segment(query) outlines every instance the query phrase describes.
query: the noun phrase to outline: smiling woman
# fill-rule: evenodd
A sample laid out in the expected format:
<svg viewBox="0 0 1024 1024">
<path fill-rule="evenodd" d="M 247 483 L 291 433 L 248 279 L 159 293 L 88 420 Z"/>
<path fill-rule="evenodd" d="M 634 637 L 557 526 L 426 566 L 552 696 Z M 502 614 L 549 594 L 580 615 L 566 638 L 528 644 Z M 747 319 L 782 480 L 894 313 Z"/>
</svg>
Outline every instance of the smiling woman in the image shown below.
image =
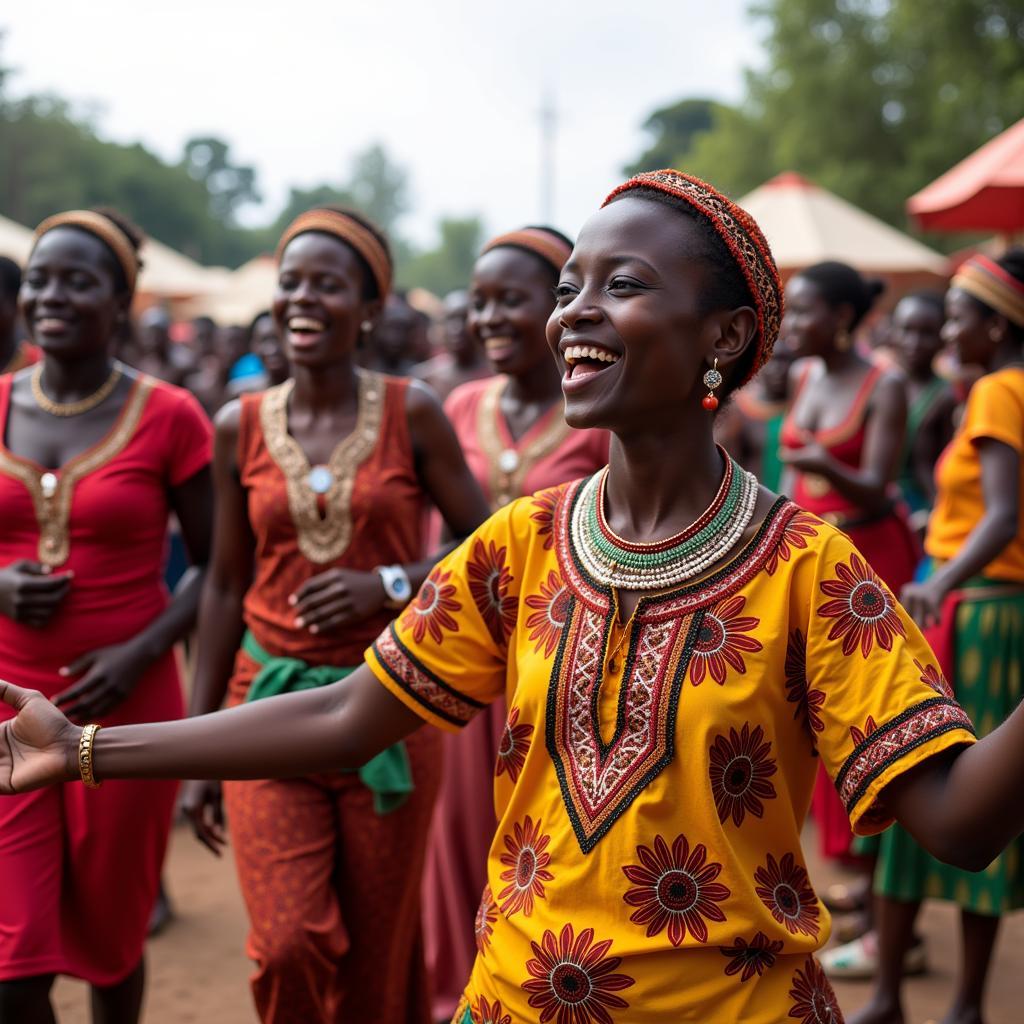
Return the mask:
<svg viewBox="0 0 1024 1024">
<path fill-rule="evenodd" d="M 40 225 L 19 296 L 25 322 L 44 355 L 42 363 L 0 380 L 0 665 L 5 673 L 30 681 L 76 720 L 116 724 L 181 717 L 182 699 L 172 647 L 195 623 L 201 573 L 170 603 L 160 581 L 170 513 L 176 511 L 193 564 L 206 566 L 212 499 L 209 471 L 211 427 L 190 395 L 110 361 L 111 341 L 124 329 L 138 267 L 136 229 L 112 213 L 78 211 L 51 218 Z M 47 992 L 57 972 L 90 981 L 105 1021 L 128 1024 L 137 1020 L 143 985 L 142 949 L 170 824 L 175 786 L 123 783 L 85 802 L 77 788 L 68 787 L 0 803 L 0 874 L 5 879 L 0 909 L 0 1021 L 51 1022 Z M 121 837 L 115 845 L 103 841 L 114 832 Z"/>
<path fill-rule="evenodd" d="M 562 275 L 547 337 L 565 372 L 567 346 L 602 348 L 621 357 L 563 391 L 572 424 L 613 430 L 608 471 L 511 502 L 433 569 L 415 603 L 372 644 L 363 665 L 339 684 L 188 722 L 83 733 L 32 692 L 8 686 L 5 697 L 20 713 L 1 733 L 0 776 L 13 791 L 74 777 L 80 748 L 101 778 L 203 774 L 248 777 L 357 766 L 426 722 L 457 731 L 501 696 L 509 702 L 509 725 L 495 771 L 497 824 L 475 928 L 478 956 L 455 1019 L 644 1024 L 684 1019 L 760 1024 L 791 1019 L 839 1023 L 843 1018 L 814 954 L 828 935 L 828 917 L 810 885 L 799 839 L 819 762 L 832 774 L 854 828 L 873 833 L 898 817 L 924 846 L 944 859 L 978 870 L 1024 826 L 1024 709 L 977 744 L 966 716 L 949 693 L 935 690 L 936 662 L 916 627 L 842 533 L 761 489 L 751 508 L 732 492 L 740 473 L 714 444 L 703 378 L 716 359 L 728 387 L 740 382 L 772 352 L 782 305 L 778 276 L 757 226 L 714 188 L 676 171 L 632 178 L 584 227 Z M 672 192 L 709 224 L 749 288 L 750 302 L 738 306 L 709 301 L 716 261 L 704 226 L 634 189 Z M 607 561 L 585 559 L 585 549 L 636 570 L 628 587 L 610 582 Z M 746 519 L 731 548 L 710 558 L 708 545 Z"/>
<path fill-rule="evenodd" d="M 215 461 L 217 519 L 210 585 L 204 593 L 192 714 L 335 682 L 361 661 L 364 649 L 423 581 L 433 561 L 423 561 L 423 508 L 428 499 L 440 509 L 455 536 L 464 536 L 488 512 L 439 405 L 423 386 L 355 368 L 358 339 L 371 330 L 391 287 L 391 260 L 386 240 L 366 219 L 350 210 L 317 209 L 302 215 L 285 231 L 278 248 L 279 273 L 272 313 L 294 376 L 282 384 L 225 407 L 218 419 Z M 252 990 L 261 1020 L 268 1024 L 335 1019 L 340 1007 L 353 1020 L 427 1021 L 426 984 L 419 939 L 419 875 L 438 778 L 438 737 L 422 732 L 390 747 L 355 773 L 306 776 L 283 781 L 233 782 L 224 791 L 241 885 L 252 924 L 248 949 L 258 964 Z M 217 852 L 222 838 L 219 786 L 192 782 L 182 798 L 200 839 Z"/>
</svg>

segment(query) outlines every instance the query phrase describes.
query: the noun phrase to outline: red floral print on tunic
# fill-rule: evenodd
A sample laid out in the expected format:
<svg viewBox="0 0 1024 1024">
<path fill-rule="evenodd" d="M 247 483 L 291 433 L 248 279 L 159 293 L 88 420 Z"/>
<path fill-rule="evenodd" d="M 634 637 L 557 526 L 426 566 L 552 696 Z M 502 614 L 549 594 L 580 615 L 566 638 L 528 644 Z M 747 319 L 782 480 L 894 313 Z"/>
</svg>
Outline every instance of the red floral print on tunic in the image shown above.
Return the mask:
<svg viewBox="0 0 1024 1024">
<path fill-rule="evenodd" d="M 416 598 L 403 613 L 400 624 L 402 629 L 412 633 L 415 643 L 421 644 L 428 632 L 435 643 L 442 644 L 444 631 L 458 632 L 459 626 L 453 615 L 461 610 L 461 604 L 455 599 L 456 587 L 448 582 L 452 574 L 435 568 L 421 586 Z"/>
<path fill-rule="evenodd" d="M 719 685 L 724 685 L 729 667 L 742 674 L 747 670 L 741 652 L 756 652 L 762 650 L 762 644 L 754 638 L 744 635 L 757 627 L 760 623 L 759 618 L 741 615 L 747 598 L 737 594 L 723 600 L 704 615 L 693 650 L 690 667 L 690 679 L 693 685 L 699 685 L 707 675 Z"/>
<path fill-rule="evenodd" d="M 635 980 L 627 975 L 615 972 L 623 958 L 606 956 L 612 945 L 611 939 L 594 943 L 594 930 L 588 927 L 576 935 L 571 924 L 565 924 L 557 938 L 553 931 L 546 930 L 540 943 L 530 942 L 534 958 L 527 962 L 526 968 L 531 977 L 521 985 L 530 995 L 528 1001 L 530 1006 L 540 1011 L 539 1024 L 554 1020 L 556 1024 L 615 1024 L 609 1009 L 628 1009 L 629 1003 L 616 993 L 635 985 Z"/>
<path fill-rule="evenodd" d="M 823 731 L 824 724 L 819 713 L 825 702 L 825 692 L 810 687 L 806 675 L 806 638 L 798 628 L 789 635 L 784 667 L 785 682 L 787 693 L 787 701 L 798 705 L 794 711 L 794 719 L 803 718 L 804 724 L 814 744 L 814 734 Z"/>
<path fill-rule="evenodd" d="M 530 519 L 539 525 L 536 531 L 538 536 L 543 538 L 543 545 L 545 550 L 551 550 L 554 546 L 554 518 L 558 503 L 567 487 L 563 486 L 546 490 L 533 496 Z"/>
<path fill-rule="evenodd" d="M 921 674 L 920 681 L 926 684 L 937 693 L 945 697 L 954 698 L 954 692 L 944 675 L 937 667 L 931 664 L 925 666 L 915 658 L 914 663 Z"/>
<path fill-rule="evenodd" d="M 496 644 L 504 647 L 515 624 L 517 609 L 517 599 L 508 593 L 513 578 L 506 562 L 506 546 L 499 547 L 492 540 L 486 543 L 476 539 L 467 568 L 469 590 L 489 632 Z"/>
<path fill-rule="evenodd" d="M 539 595 L 526 596 L 525 603 L 532 611 L 526 621 L 526 626 L 529 631 L 529 639 L 535 642 L 535 651 L 549 658 L 553 654 L 566 622 L 570 597 L 569 591 L 556 571 L 550 570 L 546 581 L 541 583 Z"/>
<path fill-rule="evenodd" d="M 688 931 L 697 942 L 708 942 L 708 931 L 705 919 L 723 923 L 727 917 L 717 904 L 730 897 L 730 889 L 716 881 L 722 870 L 722 864 L 708 861 L 706 846 L 697 844 L 691 849 L 685 836 L 679 834 L 670 849 L 662 836 L 655 837 L 653 849 L 637 845 L 637 855 L 642 864 L 623 866 L 624 875 L 637 886 L 628 889 L 623 898 L 628 905 L 639 908 L 629 917 L 633 923 L 646 926 L 646 936 L 652 937 L 667 928 L 670 942 L 677 947 L 682 944 Z"/>
<path fill-rule="evenodd" d="M 777 772 L 776 760 L 769 757 L 772 742 L 765 740 L 763 727 L 758 726 L 751 730 L 749 723 L 745 723 L 738 734 L 735 728 L 730 728 L 728 736 L 724 734 L 716 736 L 709 753 L 709 776 L 719 820 L 724 824 L 731 816 L 734 825 L 740 826 L 747 812 L 758 818 L 763 816 L 763 801 L 777 796 L 773 783 L 768 780 Z"/>
<path fill-rule="evenodd" d="M 877 724 L 872 716 L 868 716 L 864 724 L 863 728 L 855 726 L 850 726 L 850 735 L 855 747 L 865 742 L 877 729 Z"/>
<path fill-rule="evenodd" d="M 759 930 L 750 944 L 740 937 L 736 938 L 733 945 L 729 947 L 721 947 L 721 952 L 729 961 L 725 968 L 725 975 L 731 976 L 741 973 L 741 983 L 750 980 L 755 974 L 760 978 L 767 969 L 774 965 L 777 956 L 783 949 L 784 944 L 782 940 L 771 940 Z"/>
<path fill-rule="evenodd" d="M 843 639 L 842 649 L 845 656 L 850 656 L 859 647 L 863 657 L 867 658 L 875 644 L 885 651 L 891 651 L 896 636 L 906 637 L 905 628 L 896 610 L 895 602 L 872 569 L 855 553 L 851 553 L 849 564 L 839 563 L 835 566 L 836 579 L 821 582 L 820 587 L 823 593 L 831 599 L 817 609 L 819 616 L 835 619 L 828 635 L 829 640 Z"/>
<path fill-rule="evenodd" d="M 474 926 L 475 939 L 478 952 L 482 955 L 486 955 L 494 925 L 497 918 L 497 907 L 494 901 L 490 885 L 485 885 L 479 907 L 476 914 Z"/>
<path fill-rule="evenodd" d="M 533 913 L 535 899 L 545 899 L 544 882 L 551 882 L 555 876 L 546 868 L 552 859 L 547 851 L 551 836 L 542 834 L 540 819 L 535 825 L 529 815 L 522 822 L 513 824 L 513 834 L 502 837 L 506 851 L 500 855 L 500 863 L 506 867 L 499 877 L 508 884 L 498 893 L 498 899 L 502 901 L 501 910 L 509 919 L 519 910 L 527 917 Z"/>
<path fill-rule="evenodd" d="M 786 525 L 780 537 L 777 545 L 768 558 L 765 564 L 765 572 L 771 577 L 777 569 L 780 562 L 788 562 L 795 550 L 802 550 L 808 548 L 808 540 L 817 536 L 816 519 L 808 513 L 802 511 L 794 514 Z"/>
<path fill-rule="evenodd" d="M 512 784 L 516 782 L 525 762 L 526 754 L 535 728 L 528 723 L 518 724 L 520 709 L 514 706 L 510 710 L 498 749 L 495 773 L 497 777 L 507 773 Z"/>
<path fill-rule="evenodd" d="M 756 869 L 754 876 L 756 893 L 769 910 L 776 921 L 784 926 L 792 934 L 802 933 L 815 938 L 819 931 L 818 917 L 820 913 L 816 898 L 809 882 L 806 870 L 796 862 L 795 855 L 787 852 L 778 863 L 770 853 L 765 865 Z"/>
<path fill-rule="evenodd" d="M 792 978 L 793 988 L 788 992 L 794 1002 L 787 1016 L 798 1020 L 803 1024 L 843 1024 L 844 1019 L 831 985 L 822 968 L 813 957 L 808 957 L 802 969 L 798 969 Z"/>
<path fill-rule="evenodd" d="M 511 1015 L 504 1012 L 500 1002 L 496 1000 L 492 1005 L 485 997 L 481 996 L 470 1013 L 473 1024 L 512 1024 Z"/>
</svg>

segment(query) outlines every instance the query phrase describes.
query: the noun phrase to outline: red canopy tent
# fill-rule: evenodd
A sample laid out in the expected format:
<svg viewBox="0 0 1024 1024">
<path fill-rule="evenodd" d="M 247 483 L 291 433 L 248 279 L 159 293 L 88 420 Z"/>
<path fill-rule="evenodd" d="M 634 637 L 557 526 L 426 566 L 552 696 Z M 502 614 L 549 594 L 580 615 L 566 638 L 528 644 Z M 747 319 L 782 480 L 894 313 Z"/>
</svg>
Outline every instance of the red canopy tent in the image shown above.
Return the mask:
<svg viewBox="0 0 1024 1024">
<path fill-rule="evenodd" d="M 1024 231 L 1024 118 L 991 140 L 913 196 L 907 202 L 907 210 L 922 229 L 940 231 L 993 231 L 1008 236 Z"/>
</svg>

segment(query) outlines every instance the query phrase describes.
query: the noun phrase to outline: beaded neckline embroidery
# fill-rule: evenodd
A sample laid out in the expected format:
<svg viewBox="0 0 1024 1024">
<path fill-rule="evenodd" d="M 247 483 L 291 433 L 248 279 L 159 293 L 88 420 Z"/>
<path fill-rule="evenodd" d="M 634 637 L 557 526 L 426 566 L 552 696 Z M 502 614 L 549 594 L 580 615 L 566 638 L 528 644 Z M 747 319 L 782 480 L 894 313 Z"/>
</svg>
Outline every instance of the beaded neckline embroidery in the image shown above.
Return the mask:
<svg viewBox="0 0 1024 1024">
<path fill-rule="evenodd" d="M 498 402 L 509 380 L 501 375 L 485 388 L 479 406 L 477 427 L 480 444 L 488 463 L 491 506 L 497 510 L 523 494 L 525 478 L 534 465 L 557 449 L 569 434 L 571 430 L 558 410 L 553 409 L 544 414 L 551 419 L 546 428 L 522 448 L 506 448 L 502 441 L 499 420 L 501 412 Z M 502 456 L 510 450 L 518 457 L 511 468 L 502 465 Z"/>
<path fill-rule="evenodd" d="M 362 371 L 359 376 L 358 408 L 356 424 L 352 432 L 336 445 L 327 464 L 334 481 L 324 495 L 325 512 L 321 516 L 318 495 L 309 485 L 311 467 L 305 452 L 288 431 L 287 405 L 295 383 L 290 380 L 266 392 L 260 404 L 260 421 L 267 449 L 285 477 L 289 509 L 296 530 L 299 550 L 311 562 L 323 564 L 337 560 L 348 547 L 352 537 L 351 497 L 358 468 L 372 453 L 378 440 L 383 414 L 385 382 L 379 374 Z"/>
<path fill-rule="evenodd" d="M 22 482 L 31 495 L 39 530 L 37 556 L 40 562 L 52 568 L 62 566 L 70 555 L 70 515 L 74 489 L 81 480 L 115 458 L 125 447 L 135 433 L 155 381 L 147 376 L 140 376 L 136 380 L 114 427 L 98 444 L 70 460 L 57 470 L 47 470 L 19 458 L 0 446 L 0 471 Z"/>
</svg>

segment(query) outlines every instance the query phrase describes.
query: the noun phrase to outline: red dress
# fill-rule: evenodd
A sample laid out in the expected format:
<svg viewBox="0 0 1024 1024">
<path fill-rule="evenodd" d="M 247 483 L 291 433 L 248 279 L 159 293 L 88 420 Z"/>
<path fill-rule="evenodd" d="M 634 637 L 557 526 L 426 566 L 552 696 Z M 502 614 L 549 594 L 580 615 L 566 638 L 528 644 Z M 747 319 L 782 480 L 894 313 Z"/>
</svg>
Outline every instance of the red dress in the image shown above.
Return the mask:
<svg viewBox="0 0 1024 1024">
<path fill-rule="evenodd" d="M 473 925 L 486 877 L 487 858 L 495 828 L 493 771 L 505 726 L 506 712 L 504 699 L 495 701 L 458 735 L 444 734 L 444 774 L 428 847 L 423 894 L 424 920 L 427 960 L 434 986 L 434 1018 L 439 1020 L 451 1017 L 469 977 L 477 953 Z M 454 427 L 468 465 L 494 509 L 518 497 L 591 474 L 607 464 L 610 435 L 605 430 L 574 430 L 566 425 L 560 401 L 515 441 L 497 403 L 508 379 L 500 376 L 467 383 L 452 391 L 444 408 Z M 506 452 L 515 452 L 515 460 L 501 461 Z"/>
<path fill-rule="evenodd" d="M 384 815 L 375 814 L 372 794 L 354 773 L 325 774 L 288 780 L 225 783 L 224 790 L 234 852 L 251 926 L 247 950 L 258 966 L 252 980 L 253 997 L 263 1024 L 330 1024 L 369 1021 L 429 1024 L 429 1002 L 421 939 L 419 885 L 426 839 L 440 774 L 440 735 L 428 728 L 406 739 L 415 790 L 401 807 Z M 316 635 L 294 626 L 295 611 L 286 600 L 303 582 L 336 566 L 371 572 L 376 566 L 419 561 L 422 556 L 425 496 L 416 473 L 406 410 L 407 380 L 362 374 L 357 427 L 337 447 L 330 463 L 338 486 L 319 500 L 305 484 L 310 465 L 287 431 L 287 401 L 292 381 L 261 394 L 243 395 L 237 462 L 256 544 L 254 578 L 244 602 L 244 621 L 259 645 L 273 657 L 297 658 L 311 665 L 354 666 L 394 614 L 386 609 L 340 634 Z M 243 702 L 259 667 L 243 650 L 238 652 L 228 694 L 229 705 Z"/>
<path fill-rule="evenodd" d="M 897 597 L 904 585 L 911 581 L 921 556 L 920 548 L 908 523 L 905 507 L 895 500 L 890 510 L 882 515 L 870 515 L 836 490 L 821 476 L 796 471 L 792 497 L 795 503 L 842 529 L 850 538 L 877 574 Z M 887 368 L 875 366 L 867 374 L 845 420 L 836 427 L 812 432 L 797 427 L 792 418 L 792 411 L 783 424 L 780 439 L 782 448 L 799 449 L 810 440 L 822 445 L 834 459 L 852 468 L 859 468 L 863 460 L 867 429 L 867 410 L 872 394 Z M 821 771 L 811 806 L 819 827 L 823 855 L 843 859 L 849 855 L 852 838 L 848 817 L 831 780 Z M 809 368 L 801 377 L 793 407 L 809 378 Z"/>
<path fill-rule="evenodd" d="M 168 492 L 210 463 L 211 425 L 194 399 L 185 391 L 143 377 L 135 382 L 115 427 L 101 442 L 54 472 L 61 482 L 57 498 L 69 493 L 68 514 L 42 536 L 35 505 L 41 503 L 44 468 L 0 448 L 0 565 L 43 556 L 75 574 L 68 596 L 47 627 L 35 630 L 0 616 L 0 676 L 53 696 L 71 684 L 57 672 L 87 652 L 133 638 L 163 612 L 170 600 L 163 581 L 169 511 Z M 138 964 L 159 880 L 176 790 L 176 783 L 111 780 L 94 792 L 74 783 L 0 800 L 0 981 L 54 973 L 71 975 L 103 987 L 122 981 Z M 182 696 L 175 656 L 169 651 L 149 669 L 128 699 L 100 723 L 107 725 L 158 721 L 182 717 Z M 0 377 L 0 426 L 7 422 L 11 380 Z M 0 708 L 0 721 L 12 715 L 7 706 Z"/>
</svg>

